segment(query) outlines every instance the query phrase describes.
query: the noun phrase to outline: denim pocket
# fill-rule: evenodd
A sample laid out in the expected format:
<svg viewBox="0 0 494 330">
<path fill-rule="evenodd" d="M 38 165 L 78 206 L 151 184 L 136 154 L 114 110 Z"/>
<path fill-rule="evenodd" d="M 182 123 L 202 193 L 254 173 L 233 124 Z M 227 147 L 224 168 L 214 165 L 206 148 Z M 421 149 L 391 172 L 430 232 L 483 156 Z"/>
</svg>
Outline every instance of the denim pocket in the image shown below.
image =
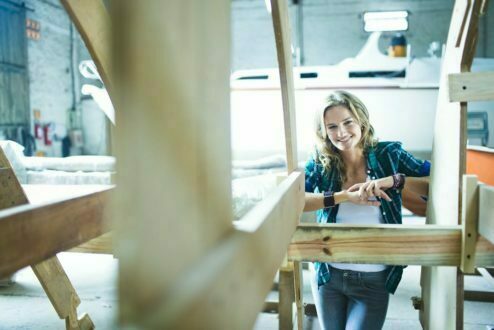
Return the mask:
<svg viewBox="0 0 494 330">
<path fill-rule="evenodd" d="M 387 276 L 387 272 L 384 271 L 382 272 L 371 274 L 361 274 L 360 279 L 360 283 L 362 287 L 369 290 L 380 291 L 386 291 L 385 286 Z"/>
</svg>

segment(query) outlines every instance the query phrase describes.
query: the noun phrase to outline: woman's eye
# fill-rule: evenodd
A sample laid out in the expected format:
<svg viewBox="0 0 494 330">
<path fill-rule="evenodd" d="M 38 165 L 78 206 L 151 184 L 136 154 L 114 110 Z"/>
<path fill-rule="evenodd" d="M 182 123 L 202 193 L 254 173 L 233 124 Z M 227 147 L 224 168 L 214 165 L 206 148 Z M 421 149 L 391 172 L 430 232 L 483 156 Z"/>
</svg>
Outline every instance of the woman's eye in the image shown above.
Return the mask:
<svg viewBox="0 0 494 330">
<path fill-rule="evenodd" d="M 346 120 L 345 125 L 349 125 L 353 123 L 353 121 L 351 120 L 348 121 L 347 122 Z"/>
<path fill-rule="evenodd" d="M 335 126 L 328 126 L 329 131 L 330 130 L 333 130 L 337 127 Z"/>
</svg>

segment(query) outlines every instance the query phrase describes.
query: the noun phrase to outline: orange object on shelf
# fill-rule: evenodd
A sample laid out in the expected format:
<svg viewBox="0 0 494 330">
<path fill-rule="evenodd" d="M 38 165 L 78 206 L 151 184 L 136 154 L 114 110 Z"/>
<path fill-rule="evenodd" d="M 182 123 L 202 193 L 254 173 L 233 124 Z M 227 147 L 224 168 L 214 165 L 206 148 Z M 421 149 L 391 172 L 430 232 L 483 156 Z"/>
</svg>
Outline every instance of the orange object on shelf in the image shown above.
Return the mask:
<svg viewBox="0 0 494 330">
<path fill-rule="evenodd" d="M 490 185 L 494 185 L 494 149 L 484 147 L 468 146 L 467 149 L 467 161 L 466 174 L 474 174 L 478 176 L 478 180 L 482 182 Z"/>
</svg>

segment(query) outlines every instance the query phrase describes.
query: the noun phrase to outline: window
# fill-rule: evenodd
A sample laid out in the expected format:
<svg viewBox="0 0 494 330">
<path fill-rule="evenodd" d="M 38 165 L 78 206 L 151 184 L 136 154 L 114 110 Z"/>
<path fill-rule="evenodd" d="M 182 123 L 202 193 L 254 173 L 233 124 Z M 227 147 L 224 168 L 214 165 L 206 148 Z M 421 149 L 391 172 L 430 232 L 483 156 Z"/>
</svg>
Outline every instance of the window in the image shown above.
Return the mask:
<svg viewBox="0 0 494 330">
<path fill-rule="evenodd" d="M 365 12 L 363 16 L 364 22 L 364 29 L 366 32 L 385 31 L 404 31 L 408 30 L 408 11 L 382 11 L 380 12 Z"/>
</svg>

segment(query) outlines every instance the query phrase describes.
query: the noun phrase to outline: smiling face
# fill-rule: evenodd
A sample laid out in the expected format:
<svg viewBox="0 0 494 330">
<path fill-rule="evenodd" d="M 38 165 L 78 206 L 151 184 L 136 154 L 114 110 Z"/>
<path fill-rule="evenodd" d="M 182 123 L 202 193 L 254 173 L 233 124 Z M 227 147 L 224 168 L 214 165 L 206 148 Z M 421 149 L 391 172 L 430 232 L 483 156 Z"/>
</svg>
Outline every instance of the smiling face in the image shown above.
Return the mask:
<svg viewBox="0 0 494 330">
<path fill-rule="evenodd" d="M 324 115 L 324 123 L 327 136 L 333 145 L 339 150 L 344 152 L 345 151 L 351 150 L 357 147 L 362 137 L 362 131 L 360 126 L 356 119 L 352 115 L 348 108 L 338 105 L 326 109 Z"/>
</svg>

